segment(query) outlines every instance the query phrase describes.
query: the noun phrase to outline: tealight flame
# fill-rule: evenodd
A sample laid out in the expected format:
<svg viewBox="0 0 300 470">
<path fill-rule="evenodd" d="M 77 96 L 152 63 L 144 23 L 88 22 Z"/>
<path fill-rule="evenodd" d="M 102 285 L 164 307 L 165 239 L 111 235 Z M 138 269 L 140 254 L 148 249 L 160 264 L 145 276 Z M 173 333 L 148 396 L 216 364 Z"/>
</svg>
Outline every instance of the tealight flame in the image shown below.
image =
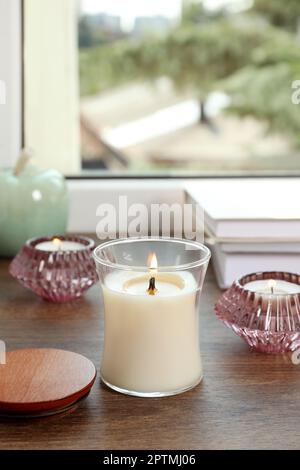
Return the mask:
<svg viewBox="0 0 300 470">
<path fill-rule="evenodd" d="M 276 286 L 276 281 L 274 279 L 270 279 L 268 282 L 268 287 L 271 291 L 272 294 L 274 294 L 274 289 Z"/>
<path fill-rule="evenodd" d="M 148 262 L 149 270 L 153 273 L 157 272 L 158 265 L 157 258 L 155 253 L 150 253 L 148 258 Z"/>
<path fill-rule="evenodd" d="M 53 245 L 57 247 L 58 249 L 61 244 L 61 240 L 58 238 L 53 238 L 52 241 Z"/>
</svg>

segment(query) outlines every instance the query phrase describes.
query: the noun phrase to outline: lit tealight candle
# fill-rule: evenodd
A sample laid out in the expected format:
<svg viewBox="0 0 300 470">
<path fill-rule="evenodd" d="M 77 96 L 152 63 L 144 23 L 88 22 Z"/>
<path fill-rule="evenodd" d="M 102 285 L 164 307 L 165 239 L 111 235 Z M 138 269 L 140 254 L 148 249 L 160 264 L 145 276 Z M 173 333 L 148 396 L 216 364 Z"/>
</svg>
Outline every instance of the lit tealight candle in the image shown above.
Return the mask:
<svg viewBox="0 0 300 470">
<path fill-rule="evenodd" d="M 37 250 L 46 251 L 77 251 L 81 250 L 85 248 L 85 245 L 81 243 L 67 240 L 62 240 L 58 238 L 54 238 L 51 240 L 38 243 L 35 247 Z"/>
<path fill-rule="evenodd" d="M 246 289 L 259 294 L 268 295 L 286 295 L 300 293 L 300 286 L 297 284 L 282 280 L 267 279 L 265 280 L 258 280 L 247 283 L 243 286 Z"/>
<path fill-rule="evenodd" d="M 198 335 L 198 314 L 195 300 L 197 292 L 197 285 L 192 273 L 179 271 L 178 273 L 158 272 L 156 256 L 152 254 L 148 273 L 142 273 L 131 271 L 114 271 L 106 276 L 103 288 L 105 311 L 105 340 L 101 374 L 104 381 L 109 385 L 121 390 L 133 391 L 143 393 L 155 392 L 160 393 L 187 389 L 199 381 L 202 376 L 202 366 L 199 352 Z"/>
</svg>

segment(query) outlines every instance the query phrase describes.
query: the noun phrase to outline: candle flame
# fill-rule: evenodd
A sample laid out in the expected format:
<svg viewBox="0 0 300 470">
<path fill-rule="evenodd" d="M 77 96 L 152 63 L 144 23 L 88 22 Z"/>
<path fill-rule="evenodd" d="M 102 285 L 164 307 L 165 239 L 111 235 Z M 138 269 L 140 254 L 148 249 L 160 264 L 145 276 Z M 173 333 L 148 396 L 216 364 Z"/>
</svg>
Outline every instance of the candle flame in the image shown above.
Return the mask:
<svg viewBox="0 0 300 470">
<path fill-rule="evenodd" d="M 148 257 L 148 263 L 149 269 L 153 274 L 153 272 L 157 272 L 158 264 L 156 255 L 153 251 L 153 253 L 150 253 Z"/>
<path fill-rule="evenodd" d="M 276 286 L 276 281 L 274 279 L 270 279 L 268 282 L 268 287 L 271 291 L 272 295 L 274 293 L 274 289 Z"/>
<path fill-rule="evenodd" d="M 59 247 L 61 243 L 61 240 L 58 238 L 53 238 L 52 241 L 53 245 L 54 245 L 58 247 Z"/>
</svg>

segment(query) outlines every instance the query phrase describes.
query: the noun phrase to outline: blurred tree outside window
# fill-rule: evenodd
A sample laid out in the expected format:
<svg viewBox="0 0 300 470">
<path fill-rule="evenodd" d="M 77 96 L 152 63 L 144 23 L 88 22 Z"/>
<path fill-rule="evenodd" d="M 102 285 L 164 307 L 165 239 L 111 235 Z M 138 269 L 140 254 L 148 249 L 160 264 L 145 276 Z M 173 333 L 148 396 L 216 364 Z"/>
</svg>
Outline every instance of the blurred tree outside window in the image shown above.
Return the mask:
<svg viewBox="0 0 300 470">
<path fill-rule="evenodd" d="M 300 107 L 292 103 L 292 83 L 300 77 L 300 0 L 294 0 L 226 0 L 217 2 L 184 0 L 173 3 L 181 6 L 178 13 L 172 12 L 172 2 L 159 0 L 169 5 L 170 13 L 163 14 L 158 10 L 157 14 L 137 15 L 133 8 L 131 20 L 131 2 L 127 1 L 126 28 L 122 15 L 112 14 L 100 6 L 106 3 L 99 0 L 99 12 L 84 10 L 83 0 L 78 27 L 78 35 L 80 54 L 81 122 L 83 167 L 132 172 L 150 172 L 163 171 L 176 172 L 261 171 L 300 171 Z"/>
</svg>

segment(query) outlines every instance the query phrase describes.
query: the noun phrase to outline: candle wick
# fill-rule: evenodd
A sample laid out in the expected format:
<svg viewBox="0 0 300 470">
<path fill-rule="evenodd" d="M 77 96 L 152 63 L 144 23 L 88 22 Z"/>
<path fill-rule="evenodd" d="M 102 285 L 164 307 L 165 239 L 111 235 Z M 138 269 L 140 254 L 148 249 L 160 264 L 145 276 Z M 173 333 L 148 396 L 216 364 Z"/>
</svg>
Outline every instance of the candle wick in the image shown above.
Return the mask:
<svg viewBox="0 0 300 470">
<path fill-rule="evenodd" d="M 151 277 L 149 281 L 149 286 L 147 290 L 148 294 L 151 295 L 156 295 L 154 294 L 158 291 L 157 290 L 155 286 L 155 277 Z"/>
<path fill-rule="evenodd" d="M 274 294 L 274 287 L 272 284 L 271 289 L 271 294 Z"/>
</svg>

